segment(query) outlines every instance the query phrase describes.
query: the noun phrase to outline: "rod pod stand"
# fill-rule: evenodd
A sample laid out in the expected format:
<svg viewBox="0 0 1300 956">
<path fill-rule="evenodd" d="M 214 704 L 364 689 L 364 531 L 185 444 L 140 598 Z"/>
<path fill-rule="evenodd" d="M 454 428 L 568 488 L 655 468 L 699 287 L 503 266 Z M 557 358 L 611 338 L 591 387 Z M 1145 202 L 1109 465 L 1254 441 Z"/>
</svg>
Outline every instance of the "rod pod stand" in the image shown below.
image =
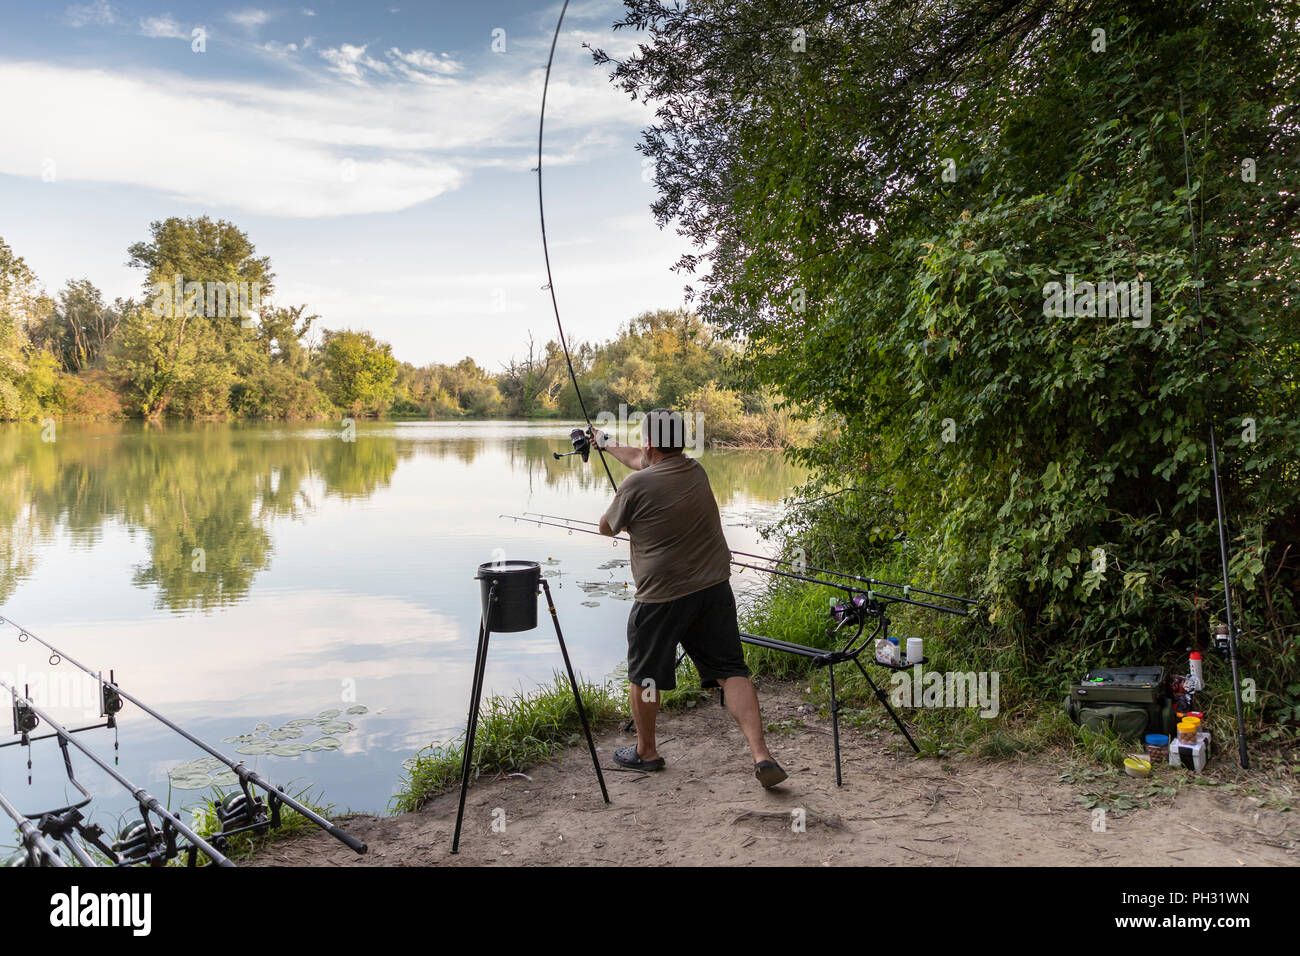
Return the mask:
<svg viewBox="0 0 1300 956">
<path fill-rule="evenodd" d="M 540 589 L 544 592 L 578 713 L 604 802 L 611 803 L 578 685 L 564 639 L 548 581 L 540 576 L 540 566 L 535 562 L 511 561 L 481 565 L 476 579 L 481 583 L 483 609 L 480 624 L 468 712 L 458 808 L 451 853 L 458 854 L 469 779 L 473 763 L 473 752 L 490 638 L 494 624 L 498 632 L 515 632 L 536 628 L 536 599 Z M 519 598 L 530 593 L 532 598 L 531 611 Z"/>
</svg>

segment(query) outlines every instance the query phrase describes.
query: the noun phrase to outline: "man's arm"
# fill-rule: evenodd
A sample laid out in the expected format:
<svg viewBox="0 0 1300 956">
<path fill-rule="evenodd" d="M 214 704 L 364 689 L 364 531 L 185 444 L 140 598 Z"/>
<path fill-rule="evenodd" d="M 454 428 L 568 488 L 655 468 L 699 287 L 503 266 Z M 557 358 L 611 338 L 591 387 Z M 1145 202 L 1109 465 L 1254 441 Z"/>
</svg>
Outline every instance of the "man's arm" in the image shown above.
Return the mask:
<svg viewBox="0 0 1300 956">
<path fill-rule="evenodd" d="M 618 444 L 604 432 L 599 429 L 592 429 L 593 441 L 605 452 L 609 454 L 625 466 L 635 471 L 645 468 L 648 464 L 645 459 L 644 451 L 639 447 Z"/>
<path fill-rule="evenodd" d="M 611 536 L 615 536 L 616 532 L 611 529 L 603 514 L 599 521 L 599 530 L 602 535 Z"/>
</svg>

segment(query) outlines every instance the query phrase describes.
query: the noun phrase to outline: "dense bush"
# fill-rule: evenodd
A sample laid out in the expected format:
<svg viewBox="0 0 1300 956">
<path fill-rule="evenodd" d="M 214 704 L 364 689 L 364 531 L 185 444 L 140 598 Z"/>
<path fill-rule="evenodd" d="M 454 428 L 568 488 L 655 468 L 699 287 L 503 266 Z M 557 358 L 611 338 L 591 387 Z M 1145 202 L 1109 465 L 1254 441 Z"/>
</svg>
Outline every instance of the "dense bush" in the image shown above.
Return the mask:
<svg viewBox="0 0 1300 956">
<path fill-rule="evenodd" d="M 1276 714 L 1294 716 L 1300 700 L 1297 594 L 1300 590 L 1300 399 L 1294 374 L 1300 358 L 1300 193 L 1296 6 L 1238 0 L 1222 3 L 799 3 L 708 4 L 688 14 L 648 0 L 631 0 L 627 23 L 651 30 L 651 42 L 613 69 L 616 83 L 662 104 L 643 148 L 655 160 L 659 215 L 697 241 L 700 315 L 743 342 L 751 379 L 841 423 L 837 433 L 803 454 L 819 473 L 810 496 L 850 489 L 857 508 L 817 507 L 796 516 L 797 542 L 851 564 L 903 563 L 918 576 L 982 595 L 998 646 L 1013 645 L 1022 667 L 1055 672 L 1110 660 L 1176 660 L 1205 638 L 1223 609 L 1207 429 L 1217 426 L 1233 554 L 1231 577 L 1249 647 L 1246 671 Z M 1051 314 L 1051 284 L 1077 281 L 1150 283 L 1150 316 L 1105 314 L 1082 294 L 1071 314 Z"/>
</svg>

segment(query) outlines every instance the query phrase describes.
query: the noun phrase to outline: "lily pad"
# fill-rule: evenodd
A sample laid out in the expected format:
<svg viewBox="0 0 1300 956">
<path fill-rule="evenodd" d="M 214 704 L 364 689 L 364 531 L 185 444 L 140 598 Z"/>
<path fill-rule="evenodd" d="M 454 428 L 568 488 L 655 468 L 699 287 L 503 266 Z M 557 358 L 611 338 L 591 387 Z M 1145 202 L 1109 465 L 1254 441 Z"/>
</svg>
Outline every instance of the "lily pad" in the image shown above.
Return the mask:
<svg viewBox="0 0 1300 956">
<path fill-rule="evenodd" d="M 323 722 L 319 725 L 322 734 L 344 734 L 352 731 L 356 728 L 348 722 L 339 720 L 328 720 Z"/>
<path fill-rule="evenodd" d="M 318 718 L 330 719 L 338 716 L 342 712 L 338 709 L 329 709 L 318 713 Z"/>
<path fill-rule="evenodd" d="M 342 745 L 338 738 L 325 736 L 317 739 L 311 742 L 307 747 L 313 751 L 331 751 L 340 749 Z"/>
<path fill-rule="evenodd" d="M 278 756 L 295 757 L 307 751 L 309 745 L 298 743 L 278 743 L 273 746 L 269 752 L 273 755 Z"/>
<path fill-rule="evenodd" d="M 178 765 L 172 768 L 169 773 L 186 774 L 192 772 L 208 773 L 226 766 L 223 761 L 210 756 L 195 759 Z"/>
<path fill-rule="evenodd" d="M 253 729 L 253 733 L 259 733 L 267 731 L 271 729 L 269 724 L 265 723 L 258 723 Z"/>
<path fill-rule="evenodd" d="M 233 771 L 227 769 L 224 773 L 217 774 L 211 778 L 211 786 L 234 787 L 239 785 L 239 776 Z"/>
<path fill-rule="evenodd" d="M 311 718 L 301 718 L 292 720 L 286 722 L 284 726 L 287 727 L 301 727 L 313 724 L 315 720 Z"/>
<path fill-rule="evenodd" d="M 368 708 L 363 705 L 353 705 L 347 709 L 346 714 L 355 715 L 365 714 L 368 712 Z"/>
<path fill-rule="evenodd" d="M 169 774 L 170 783 L 172 788 L 178 790 L 202 790 L 212 785 L 213 781 L 211 776 L 206 773 L 196 773 L 192 772 L 187 774 Z"/>
<path fill-rule="evenodd" d="M 250 741 L 238 749 L 237 753 L 245 755 L 261 755 L 270 753 L 275 745 L 272 741 L 264 739 Z"/>
<path fill-rule="evenodd" d="M 596 601 L 585 601 L 581 602 L 582 606 L 591 607 L 596 607 L 600 606 L 600 602 Z"/>
<path fill-rule="evenodd" d="M 270 731 L 267 735 L 268 739 L 278 741 L 296 739 L 302 737 L 305 732 L 299 727 L 292 727 L 286 726 Z"/>
</svg>

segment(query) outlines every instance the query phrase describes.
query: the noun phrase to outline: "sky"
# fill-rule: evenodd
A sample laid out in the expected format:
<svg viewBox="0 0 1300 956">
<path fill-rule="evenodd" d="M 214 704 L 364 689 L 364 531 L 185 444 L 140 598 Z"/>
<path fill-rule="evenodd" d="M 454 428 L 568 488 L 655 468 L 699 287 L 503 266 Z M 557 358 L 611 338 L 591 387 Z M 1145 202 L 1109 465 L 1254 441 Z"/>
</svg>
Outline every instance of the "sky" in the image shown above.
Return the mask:
<svg viewBox="0 0 1300 956">
<path fill-rule="evenodd" d="M 5 121 L 0 143 L 0 236 L 28 263 L 51 295 L 70 279 L 89 278 L 111 299 L 143 295 L 143 273 L 127 265 L 127 246 L 146 239 L 155 220 L 206 215 L 234 222 L 273 263 L 276 305 L 307 304 L 326 328 L 361 328 L 392 344 L 395 357 L 419 365 L 473 357 L 490 370 L 525 352 L 530 332 L 540 344 L 555 335 L 538 222 L 536 152 L 544 69 L 560 4 L 489 0 L 241 4 L 94 0 L 69 4 L 0 1 L 0 90 L 4 90 Z M 549 88 L 543 161 L 548 240 L 561 316 L 569 341 L 605 339 L 642 310 L 682 306 L 684 278 L 670 269 L 687 244 L 670 228 L 659 230 L 649 210 L 654 191 L 636 144 L 652 112 L 613 87 L 582 45 L 587 42 L 616 56 L 632 50 L 639 36 L 611 28 L 622 7 L 616 0 L 573 0 L 565 17 Z"/>
</svg>

